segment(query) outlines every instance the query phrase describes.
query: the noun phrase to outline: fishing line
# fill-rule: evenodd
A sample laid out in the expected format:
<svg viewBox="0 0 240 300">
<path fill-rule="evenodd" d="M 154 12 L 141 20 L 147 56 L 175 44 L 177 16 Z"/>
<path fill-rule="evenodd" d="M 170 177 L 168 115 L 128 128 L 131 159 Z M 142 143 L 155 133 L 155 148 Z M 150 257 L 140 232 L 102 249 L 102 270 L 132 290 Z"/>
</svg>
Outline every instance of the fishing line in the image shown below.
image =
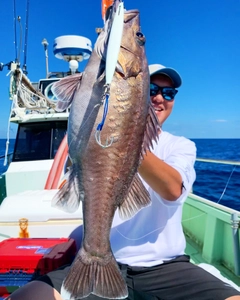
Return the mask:
<svg viewBox="0 0 240 300">
<path fill-rule="evenodd" d="M 123 237 L 128 240 L 135 241 L 139 240 L 146 237 L 146 236 L 150 235 L 155 232 L 165 228 L 165 226 L 162 226 L 138 238 L 134 239 L 129 238 L 124 235 L 116 228 L 115 228 L 118 233 Z M 226 185 L 220 197 L 220 198 L 217 203 L 218 205 L 224 195 L 231 178 L 235 170 L 236 166 L 236 164 L 233 168 L 229 177 Z M 206 215 L 206 213 L 202 213 L 202 214 L 189 218 L 182 220 L 182 223 L 185 222 L 198 218 L 202 216 Z M 173 223 L 173 225 L 178 223 L 176 222 L 177 223 Z"/>
<path fill-rule="evenodd" d="M 129 238 L 127 237 L 123 234 L 115 227 L 114 228 L 122 237 L 128 240 L 132 241 L 136 241 L 144 238 L 152 234 L 153 234 L 153 233 L 165 228 L 165 226 L 160 226 L 162 227 L 159 227 L 144 235 L 138 238 L 133 238 L 135 239 Z M 200 217 L 205 215 L 207 214 L 204 213 L 200 214 L 200 215 L 185 219 L 186 220 L 182 220 L 182 222 L 184 222 L 192 220 Z M 175 223 L 171 223 L 173 224 L 171 225 L 178 224 L 178 222 L 173 222 Z"/>
<path fill-rule="evenodd" d="M 228 180 L 224 189 L 217 203 L 219 203 L 224 195 L 228 185 L 233 174 L 236 167 L 236 164 L 233 168 Z"/>
<path fill-rule="evenodd" d="M 92 110 L 85 121 L 81 127 L 84 128 L 85 125 L 88 120 L 92 114 L 95 108 L 96 109 L 99 105 L 100 107 L 100 104 L 96 104 L 93 108 Z M 70 146 L 72 142 L 72 140 L 69 144 L 69 148 Z"/>
<path fill-rule="evenodd" d="M 85 124 L 88 120 L 92 114 L 95 108 L 96 109 L 99 105 L 100 107 L 100 104 L 96 104 L 93 108 L 92 110 L 85 121 L 81 127 L 84 128 Z"/>
</svg>

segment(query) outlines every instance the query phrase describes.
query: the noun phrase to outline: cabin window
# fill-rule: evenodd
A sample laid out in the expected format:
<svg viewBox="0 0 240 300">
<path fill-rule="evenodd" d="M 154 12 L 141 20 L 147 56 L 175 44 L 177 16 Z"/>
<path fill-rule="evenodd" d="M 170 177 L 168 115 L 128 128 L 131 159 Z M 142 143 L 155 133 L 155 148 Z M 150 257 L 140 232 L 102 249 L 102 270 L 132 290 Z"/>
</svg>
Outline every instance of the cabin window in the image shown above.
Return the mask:
<svg viewBox="0 0 240 300">
<path fill-rule="evenodd" d="M 13 161 L 22 161 L 39 160 L 52 159 L 54 158 L 60 144 L 67 131 L 67 121 L 53 121 L 49 122 L 45 122 L 31 123 L 19 124 L 19 126 L 13 156 Z"/>
</svg>

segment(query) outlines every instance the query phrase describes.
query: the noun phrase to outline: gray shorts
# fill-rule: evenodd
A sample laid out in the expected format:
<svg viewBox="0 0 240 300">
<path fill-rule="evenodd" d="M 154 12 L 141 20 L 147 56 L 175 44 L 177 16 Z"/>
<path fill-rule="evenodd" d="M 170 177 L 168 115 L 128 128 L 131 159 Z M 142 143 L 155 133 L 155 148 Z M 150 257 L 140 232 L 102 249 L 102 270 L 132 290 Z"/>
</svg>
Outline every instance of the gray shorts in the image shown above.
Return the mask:
<svg viewBox="0 0 240 300">
<path fill-rule="evenodd" d="M 189 256 L 183 255 L 159 265 L 152 267 L 131 267 L 126 265 L 118 264 L 127 283 L 129 295 L 127 299 L 142 300 L 168 299 L 175 300 L 223 300 L 231 296 L 240 295 L 240 293 L 232 287 L 223 282 L 203 269 L 191 263 Z M 37 279 L 49 284 L 60 293 L 62 283 L 70 267 L 71 266 L 65 266 L 55 271 L 53 271 Z M 94 295 L 91 295 L 84 299 L 92 300 L 103 299 Z"/>
</svg>

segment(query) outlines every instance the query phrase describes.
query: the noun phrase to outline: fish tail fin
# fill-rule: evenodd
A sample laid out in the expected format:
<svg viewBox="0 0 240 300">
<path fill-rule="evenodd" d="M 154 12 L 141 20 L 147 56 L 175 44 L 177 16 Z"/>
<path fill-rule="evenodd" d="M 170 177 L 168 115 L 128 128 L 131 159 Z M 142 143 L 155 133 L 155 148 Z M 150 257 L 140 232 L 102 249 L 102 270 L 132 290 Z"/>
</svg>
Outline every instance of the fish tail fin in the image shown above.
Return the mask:
<svg viewBox="0 0 240 300">
<path fill-rule="evenodd" d="M 79 253 L 71 267 L 69 272 L 66 277 L 63 283 L 61 290 L 61 296 L 65 299 L 77 299 L 86 297 L 92 293 L 100 297 L 111 299 L 125 299 L 128 295 L 127 286 L 115 259 L 113 255 L 110 252 L 108 258 L 91 257 L 89 253 L 88 253 L 82 248 Z"/>
</svg>

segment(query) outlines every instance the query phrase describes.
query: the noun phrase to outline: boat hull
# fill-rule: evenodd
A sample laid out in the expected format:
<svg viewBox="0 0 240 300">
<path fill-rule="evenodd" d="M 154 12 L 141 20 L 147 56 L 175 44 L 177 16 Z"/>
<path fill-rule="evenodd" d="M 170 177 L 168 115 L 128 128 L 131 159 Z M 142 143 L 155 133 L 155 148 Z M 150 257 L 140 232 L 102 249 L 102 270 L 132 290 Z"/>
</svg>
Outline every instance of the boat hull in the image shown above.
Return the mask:
<svg viewBox="0 0 240 300">
<path fill-rule="evenodd" d="M 234 247 L 238 247 L 238 253 L 239 255 L 239 242 L 236 246 L 236 240 L 233 236 L 232 219 L 233 213 L 239 220 L 240 214 L 238 211 L 231 209 L 198 196 L 190 193 L 184 205 L 183 211 L 182 224 L 187 241 L 186 254 L 190 255 L 193 262 L 197 264 L 205 263 L 210 264 L 218 269 L 223 276 L 231 280 L 239 286 L 240 284 L 240 280 L 238 266 L 238 258 L 236 254 L 234 254 Z M 240 234 L 238 229 L 237 233 L 239 241 Z"/>
</svg>

